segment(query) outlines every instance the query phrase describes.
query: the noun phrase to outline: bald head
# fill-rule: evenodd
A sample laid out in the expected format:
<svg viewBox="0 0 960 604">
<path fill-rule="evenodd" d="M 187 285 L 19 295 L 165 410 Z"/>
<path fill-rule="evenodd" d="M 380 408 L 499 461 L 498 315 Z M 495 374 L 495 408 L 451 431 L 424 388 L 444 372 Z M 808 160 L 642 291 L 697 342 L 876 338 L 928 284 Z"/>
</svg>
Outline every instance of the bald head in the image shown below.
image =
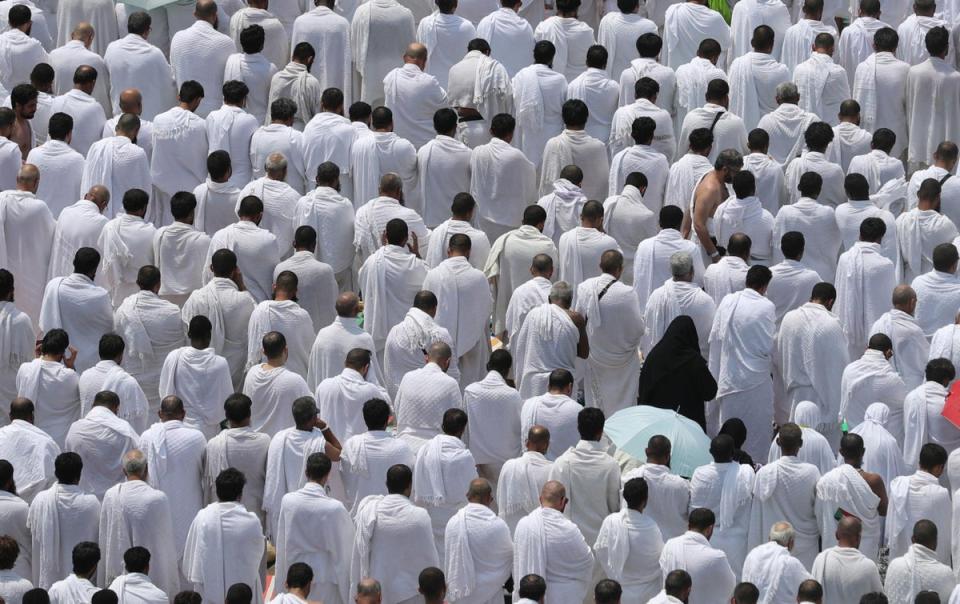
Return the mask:
<svg viewBox="0 0 960 604">
<path fill-rule="evenodd" d="M 428 53 L 427 48 L 425 45 L 418 43 L 411 43 L 407 48 L 403 56 L 404 63 L 414 64 L 418 66 L 421 70 L 425 69 Z"/>
<path fill-rule="evenodd" d="M 564 484 L 554 480 L 550 480 L 545 483 L 541 491 L 540 498 L 540 502 L 542 507 L 554 509 L 562 512 L 566 503 L 566 496 Z"/>
<path fill-rule="evenodd" d="M 85 194 L 84 199 L 93 202 L 101 211 L 109 205 L 110 197 L 109 189 L 102 185 L 95 185 L 90 188 L 90 190 Z"/>
<path fill-rule="evenodd" d="M 138 89 L 132 88 L 121 91 L 119 98 L 119 104 L 120 110 L 124 113 L 129 113 L 139 116 L 142 111 L 142 95 Z"/>
<path fill-rule="evenodd" d="M 916 292 L 908 285 L 897 285 L 893 291 L 892 298 L 892 303 L 893 307 L 906 313 L 912 315 L 916 307 L 917 299 Z"/>
<path fill-rule="evenodd" d="M 358 316 L 359 310 L 359 298 L 356 293 L 348 291 L 340 294 L 337 298 L 335 304 L 335 309 L 338 317 L 351 318 Z"/>
<path fill-rule="evenodd" d="M 21 420 L 32 424 L 34 421 L 35 406 L 31 400 L 25 397 L 16 397 L 11 401 L 10 408 L 9 417 L 11 421 L 16 420 Z"/>
<path fill-rule="evenodd" d="M 489 506 L 492 501 L 492 488 L 489 482 L 483 478 L 476 478 L 471 481 L 466 495 L 468 502 L 482 505 Z"/>
<path fill-rule="evenodd" d="M 452 351 L 449 345 L 444 342 L 434 342 L 430 347 L 428 351 L 428 360 L 439 365 L 443 366 L 443 363 L 449 363 L 452 356 Z"/>
<path fill-rule="evenodd" d="M 82 42 L 85 47 L 89 47 L 94 39 L 95 33 L 93 26 L 88 22 L 79 22 L 74 28 L 71 33 L 71 40 L 77 40 Z"/>
<path fill-rule="evenodd" d="M 859 519 L 853 516 L 845 516 L 838 522 L 835 536 L 840 546 L 855 548 L 859 547 L 862 529 L 862 525 Z"/>
<path fill-rule="evenodd" d="M 185 416 L 185 411 L 183 401 L 178 397 L 174 395 L 170 395 L 162 399 L 159 414 L 161 421 L 183 420 Z"/>
<path fill-rule="evenodd" d="M 40 176 L 38 168 L 32 164 L 23 164 L 18 172 L 16 180 L 16 189 L 23 191 L 28 191 L 32 193 L 36 192 Z"/>
<path fill-rule="evenodd" d="M 540 425 L 534 425 L 529 430 L 527 436 L 527 450 L 540 453 L 545 454 L 549 448 L 550 436 L 549 430 L 545 427 Z"/>
<path fill-rule="evenodd" d="M 217 6 L 214 0 L 198 0 L 195 6 L 194 16 L 199 20 L 207 21 L 213 23 L 217 17 Z"/>
<path fill-rule="evenodd" d="M 381 177 L 379 185 L 379 192 L 381 196 L 389 197 L 398 199 L 402 196 L 403 188 L 402 180 L 398 173 L 388 172 Z"/>
</svg>

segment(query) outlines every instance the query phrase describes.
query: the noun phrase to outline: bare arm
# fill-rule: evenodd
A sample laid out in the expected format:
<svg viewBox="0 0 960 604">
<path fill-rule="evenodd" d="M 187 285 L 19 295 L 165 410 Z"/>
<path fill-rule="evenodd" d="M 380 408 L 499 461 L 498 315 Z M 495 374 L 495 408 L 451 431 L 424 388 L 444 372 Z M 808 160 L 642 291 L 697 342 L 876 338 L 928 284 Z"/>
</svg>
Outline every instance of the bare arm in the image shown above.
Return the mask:
<svg viewBox="0 0 960 604">
<path fill-rule="evenodd" d="M 589 345 L 588 336 L 586 332 L 586 319 L 579 312 L 567 310 L 571 319 L 578 328 L 579 336 L 577 347 L 577 354 L 578 358 L 586 359 L 589 355 Z"/>
<path fill-rule="evenodd" d="M 341 444 L 326 422 L 318 421 L 318 426 L 325 441 L 324 452 L 332 461 L 339 461 L 342 448 Z"/>
<path fill-rule="evenodd" d="M 717 249 L 710 238 L 707 222 L 714 210 L 714 204 L 710 198 L 713 197 L 713 193 L 712 188 L 705 187 L 699 190 L 695 196 L 692 223 L 693 221 L 693 229 L 703 248 L 715 262 L 718 258 L 712 258 L 717 253 Z"/>
<path fill-rule="evenodd" d="M 888 499 L 883 480 L 880 476 L 874 473 L 866 472 L 861 471 L 861 474 L 872 490 L 880 499 L 878 506 L 878 512 L 880 516 L 886 516 L 887 513 Z"/>
</svg>

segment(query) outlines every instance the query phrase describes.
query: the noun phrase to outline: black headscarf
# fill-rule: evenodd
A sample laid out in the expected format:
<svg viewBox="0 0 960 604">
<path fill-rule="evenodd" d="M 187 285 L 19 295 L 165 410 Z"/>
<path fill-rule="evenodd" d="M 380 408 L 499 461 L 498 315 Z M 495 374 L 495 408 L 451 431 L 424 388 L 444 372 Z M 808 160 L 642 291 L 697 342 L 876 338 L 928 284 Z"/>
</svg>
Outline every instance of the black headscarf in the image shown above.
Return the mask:
<svg viewBox="0 0 960 604">
<path fill-rule="evenodd" d="M 641 373 L 638 400 L 639 404 L 672 409 L 693 420 L 702 427 L 706 426 L 704 403 L 716 397 L 717 384 L 700 352 L 698 336 L 694 322 L 689 316 L 680 315 L 671 322 L 663 336 L 646 357 Z"/>
<path fill-rule="evenodd" d="M 645 391 L 647 395 L 665 379 L 675 372 L 694 363 L 705 363 L 700 352 L 697 330 L 693 320 L 688 315 L 679 315 L 671 322 L 659 342 L 654 346 L 646 357 L 641 375 L 640 392 L 640 402 L 645 401 Z"/>
</svg>

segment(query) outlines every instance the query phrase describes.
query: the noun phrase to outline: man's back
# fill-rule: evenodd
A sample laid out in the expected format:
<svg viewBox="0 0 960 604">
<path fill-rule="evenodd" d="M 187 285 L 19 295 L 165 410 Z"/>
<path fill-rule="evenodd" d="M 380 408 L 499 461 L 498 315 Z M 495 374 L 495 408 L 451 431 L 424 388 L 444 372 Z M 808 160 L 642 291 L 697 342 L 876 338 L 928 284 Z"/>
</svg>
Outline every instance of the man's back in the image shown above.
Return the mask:
<svg viewBox="0 0 960 604">
<path fill-rule="evenodd" d="M 415 506 L 404 496 L 395 494 L 363 501 L 357 513 L 358 543 L 366 536 L 365 548 L 354 547 L 354 556 L 366 556 L 367 560 L 360 560 L 360 569 L 368 571 L 365 576 L 375 576 L 383 578 L 384 599 L 389 602 L 399 602 L 415 596 L 417 592 L 417 577 L 423 568 L 438 565 L 439 557 L 434 543 L 429 514 L 425 509 Z"/>
<path fill-rule="evenodd" d="M 210 504 L 197 515 L 190 527 L 184 551 L 182 571 L 188 580 L 193 582 L 206 600 L 215 601 L 223 599 L 228 587 L 238 582 L 249 582 L 254 594 L 254 603 L 260 604 L 262 591 L 259 568 L 264 549 L 264 539 L 259 519 L 236 502 L 220 502 Z M 224 564 L 225 555 L 230 555 L 230 564 Z"/>
<path fill-rule="evenodd" d="M 569 499 L 568 508 L 570 518 L 580 529 L 588 543 L 595 541 L 604 519 L 608 515 L 620 509 L 620 469 L 616 461 L 604 450 L 602 443 L 582 440 L 573 448 L 569 449 L 558 457 L 549 477 L 564 484 Z"/>
<path fill-rule="evenodd" d="M 594 556 L 577 526 L 556 509 L 541 507 L 520 520 L 514 535 L 515 544 L 514 575 L 522 576 L 534 572 L 544 572 L 548 587 L 551 602 L 558 601 L 579 602 L 586 595 L 594 566 Z M 530 555 L 538 549 L 547 553 L 545 560 Z"/>
<path fill-rule="evenodd" d="M 702 534 L 692 531 L 688 531 L 682 535 L 669 540 L 664 545 L 660 560 L 661 570 L 665 576 L 677 568 L 684 568 L 691 577 L 694 586 L 687 604 L 710 604 L 716 602 L 715 594 L 725 594 L 732 593 L 736 583 L 736 579 L 724 552 L 711 546 L 706 538 Z"/>
</svg>

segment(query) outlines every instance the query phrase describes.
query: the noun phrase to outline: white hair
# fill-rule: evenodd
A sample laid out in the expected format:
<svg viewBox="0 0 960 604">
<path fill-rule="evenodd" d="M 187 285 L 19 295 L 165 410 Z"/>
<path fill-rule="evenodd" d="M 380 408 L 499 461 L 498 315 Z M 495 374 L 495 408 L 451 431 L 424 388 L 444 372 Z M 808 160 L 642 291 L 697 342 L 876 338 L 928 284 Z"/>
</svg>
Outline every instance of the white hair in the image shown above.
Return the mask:
<svg viewBox="0 0 960 604">
<path fill-rule="evenodd" d="M 774 524 L 771 528 L 769 535 L 769 540 L 775 542 L 784 547 L 789 547 L 790 542 L 794 541 L 795 535 L 795 531 L 793 527 L 789 522 L 782 521 Z"/>
<path fill-rule="evenodd" d="M 552 303 L 556 302 L 559 305 L 568 308 L 572 305 L 573 291 L 572 287 L 566 281 L 558 281 L 552 285 L 548 297 L 548 301 Z"/>
<path fill-rule="evenodd" d="M 671 255 L 669 260 L 670 264 L 671 273 L 674 278 L 682 278 L 687 276 L 694 270 L 692 257 L 690 253 L 680 251 L 682 252 L 676 252 Z"/>
</svg>

